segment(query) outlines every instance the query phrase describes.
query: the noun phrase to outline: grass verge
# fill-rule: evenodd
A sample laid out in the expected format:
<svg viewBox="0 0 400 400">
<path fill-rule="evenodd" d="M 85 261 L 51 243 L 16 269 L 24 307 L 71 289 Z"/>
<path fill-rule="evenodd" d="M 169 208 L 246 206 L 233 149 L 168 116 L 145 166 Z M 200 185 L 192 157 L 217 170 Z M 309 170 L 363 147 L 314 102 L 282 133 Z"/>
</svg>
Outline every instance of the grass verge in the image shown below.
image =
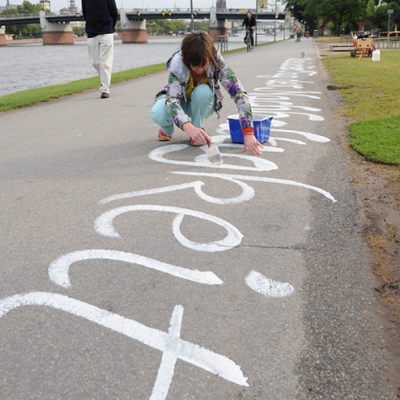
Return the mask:
<svg viewBox="0 0 400 400">
<path fill-rule="evenodd" d="M 400 165 L 400 111 L 400 101 L 399 97 L 400 87 L 400 52 L 393 50 L 381 50 L 380 62 L 375 62 L 365 56 L 360 60 L 351 58 L 348 53 L 327 57 L 323 60 L 334 82 L 342 87 L 335 86 L 342 96 L 341 112 L 350 121 L 350 145 L 369 160 L 380 163 Z"/>
</svg>

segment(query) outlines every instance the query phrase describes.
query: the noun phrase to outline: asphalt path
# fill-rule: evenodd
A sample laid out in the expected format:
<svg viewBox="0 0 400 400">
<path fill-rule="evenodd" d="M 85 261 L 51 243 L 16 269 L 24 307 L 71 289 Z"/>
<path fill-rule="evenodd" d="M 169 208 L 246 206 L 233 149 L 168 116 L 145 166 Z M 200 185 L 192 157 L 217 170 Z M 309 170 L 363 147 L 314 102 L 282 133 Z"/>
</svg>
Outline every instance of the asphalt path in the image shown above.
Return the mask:
<svg viewBox="0 0 400 400">
<path fill-rule="evenodd" d="M 190 146 L 186 134 L 176 129 L 172 142 L 157 142 L 158 129 L 149 118 L 154 94 L 165 85 L 168 73 L 164 72 L 112 86 L 110 99 L 102 100 L 95 90 L 0 115 L 0 399 L 218 399 L 395 399 L 395 392 L 388 380 L 388 358 L 380 317 L 382 308 L 373 292 L 375 283 L 367 248 L 361 237 L 356 194 L 346 169 L 346 160 L 336 133 L 319 64 L 319 52 L 312 38 L 299 43 L 289 41 L 256 48 L 252 53 L 240 52 L 225 57 L 250 95 L 255 114 L 274 117 L 270 137 L 261 156 L 244 155 L 241 148 L 231 146 L 227 117 L 237 112 L 227 93 L 221 118 L 211 117 L 204 125 L 222 153 L 224 162 L 220 167 L 209 164 L 202 149 Z"/>
</svg>

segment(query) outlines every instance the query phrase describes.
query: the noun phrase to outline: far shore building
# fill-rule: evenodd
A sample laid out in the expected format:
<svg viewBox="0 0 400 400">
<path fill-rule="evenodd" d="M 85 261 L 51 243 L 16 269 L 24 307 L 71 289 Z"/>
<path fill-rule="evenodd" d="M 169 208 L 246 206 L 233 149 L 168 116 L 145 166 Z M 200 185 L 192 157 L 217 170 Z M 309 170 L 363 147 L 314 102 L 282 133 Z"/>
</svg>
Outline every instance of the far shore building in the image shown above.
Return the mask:
<svg viewBox="0 0 400 400">
<path fill-rule="evenodd" d="M 41 0 L 40 3 L 42 7 L 46 10 L 51 11 L 51 8 L 50 1 L 46 0 Z"/>
<path fill-rule="evenodd" d="M 10 5 L 9 0 L 7 0 L 5 8 L 4 6 L 0 6 L 0 13 L 8 9 L 17 9 L 18 4 L 11 4 Z"/>
<path fill-rule="evenodd" d="M 217 0 L 216 5 L 217 10 L 222 10 L 226 9 L 226 0 Z"/>
</svg>

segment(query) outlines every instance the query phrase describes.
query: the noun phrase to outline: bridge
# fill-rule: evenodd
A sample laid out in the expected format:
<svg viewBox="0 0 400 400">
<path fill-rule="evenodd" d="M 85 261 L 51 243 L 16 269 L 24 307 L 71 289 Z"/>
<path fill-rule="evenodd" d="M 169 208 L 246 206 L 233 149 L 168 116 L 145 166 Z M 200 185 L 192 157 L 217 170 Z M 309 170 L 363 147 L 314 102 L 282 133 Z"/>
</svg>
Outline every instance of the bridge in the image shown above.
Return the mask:
<svg viewBox="0 0 400 400">
<path fill-rule="evenodd" d="M 42 11 L 37 14 L 32 14 L 10 15 L 0 16 L 0 46 L 6 45 L 5 27 L 9 25 L 26 24 L 40 24 L 42 29 L 43 45 L 58 44 L 74 44 L 71 22 L 84 21 L 83 16 L 78 13 L 72 14 L 47 14 Z M 191 9 L 179 9 L 175 10 L 165 9 L 134 9 L 130 11 L 120 8 L 119 19 L 121 23 L 121 29 L 122 43 L 143 43 L 147 42 L 146 20 L 161 19 L 192 19 Z M 199 9 L 193 10 L 193 20 L 202 20 L 206 19 L 210 20 L 210 35 L 216 40 L 218 36 L 226 36 L 228 29 L 228 20 L 243 20 L 247 13 L 248 9 L 216 9 L 216 6 L 209 9 Z M 260 12 L 256 15 L 258 20 L 285 20 L 285 15 L 265 12 Z M 255 10 L 251 10 L 255 15 Z"/>
</svg>

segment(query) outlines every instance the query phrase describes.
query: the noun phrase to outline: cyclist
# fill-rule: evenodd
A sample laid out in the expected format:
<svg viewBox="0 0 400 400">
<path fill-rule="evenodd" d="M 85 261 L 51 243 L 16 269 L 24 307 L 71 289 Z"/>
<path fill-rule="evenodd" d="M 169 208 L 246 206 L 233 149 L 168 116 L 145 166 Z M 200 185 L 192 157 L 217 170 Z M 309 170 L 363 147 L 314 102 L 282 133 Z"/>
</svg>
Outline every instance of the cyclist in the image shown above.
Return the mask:
<svg viewBox="0 0 400 400">
<path fill-rule="evenodd" d="M 256 25 L 256 21 L 251 12 L 249 11 L 244 19 L 242 24 L 242 28 L 246 27 L 247 30 L 248 28 L 250 32 L 251 42 L 251 46 L 253 49 L 254 45 L 254 30 Z"/>
<path fill-rule="evenodd" d="M 309 29 L 308 25 L 305 29 L 305 36 L 308 40 L 309 34 Z"/>
</svg>

